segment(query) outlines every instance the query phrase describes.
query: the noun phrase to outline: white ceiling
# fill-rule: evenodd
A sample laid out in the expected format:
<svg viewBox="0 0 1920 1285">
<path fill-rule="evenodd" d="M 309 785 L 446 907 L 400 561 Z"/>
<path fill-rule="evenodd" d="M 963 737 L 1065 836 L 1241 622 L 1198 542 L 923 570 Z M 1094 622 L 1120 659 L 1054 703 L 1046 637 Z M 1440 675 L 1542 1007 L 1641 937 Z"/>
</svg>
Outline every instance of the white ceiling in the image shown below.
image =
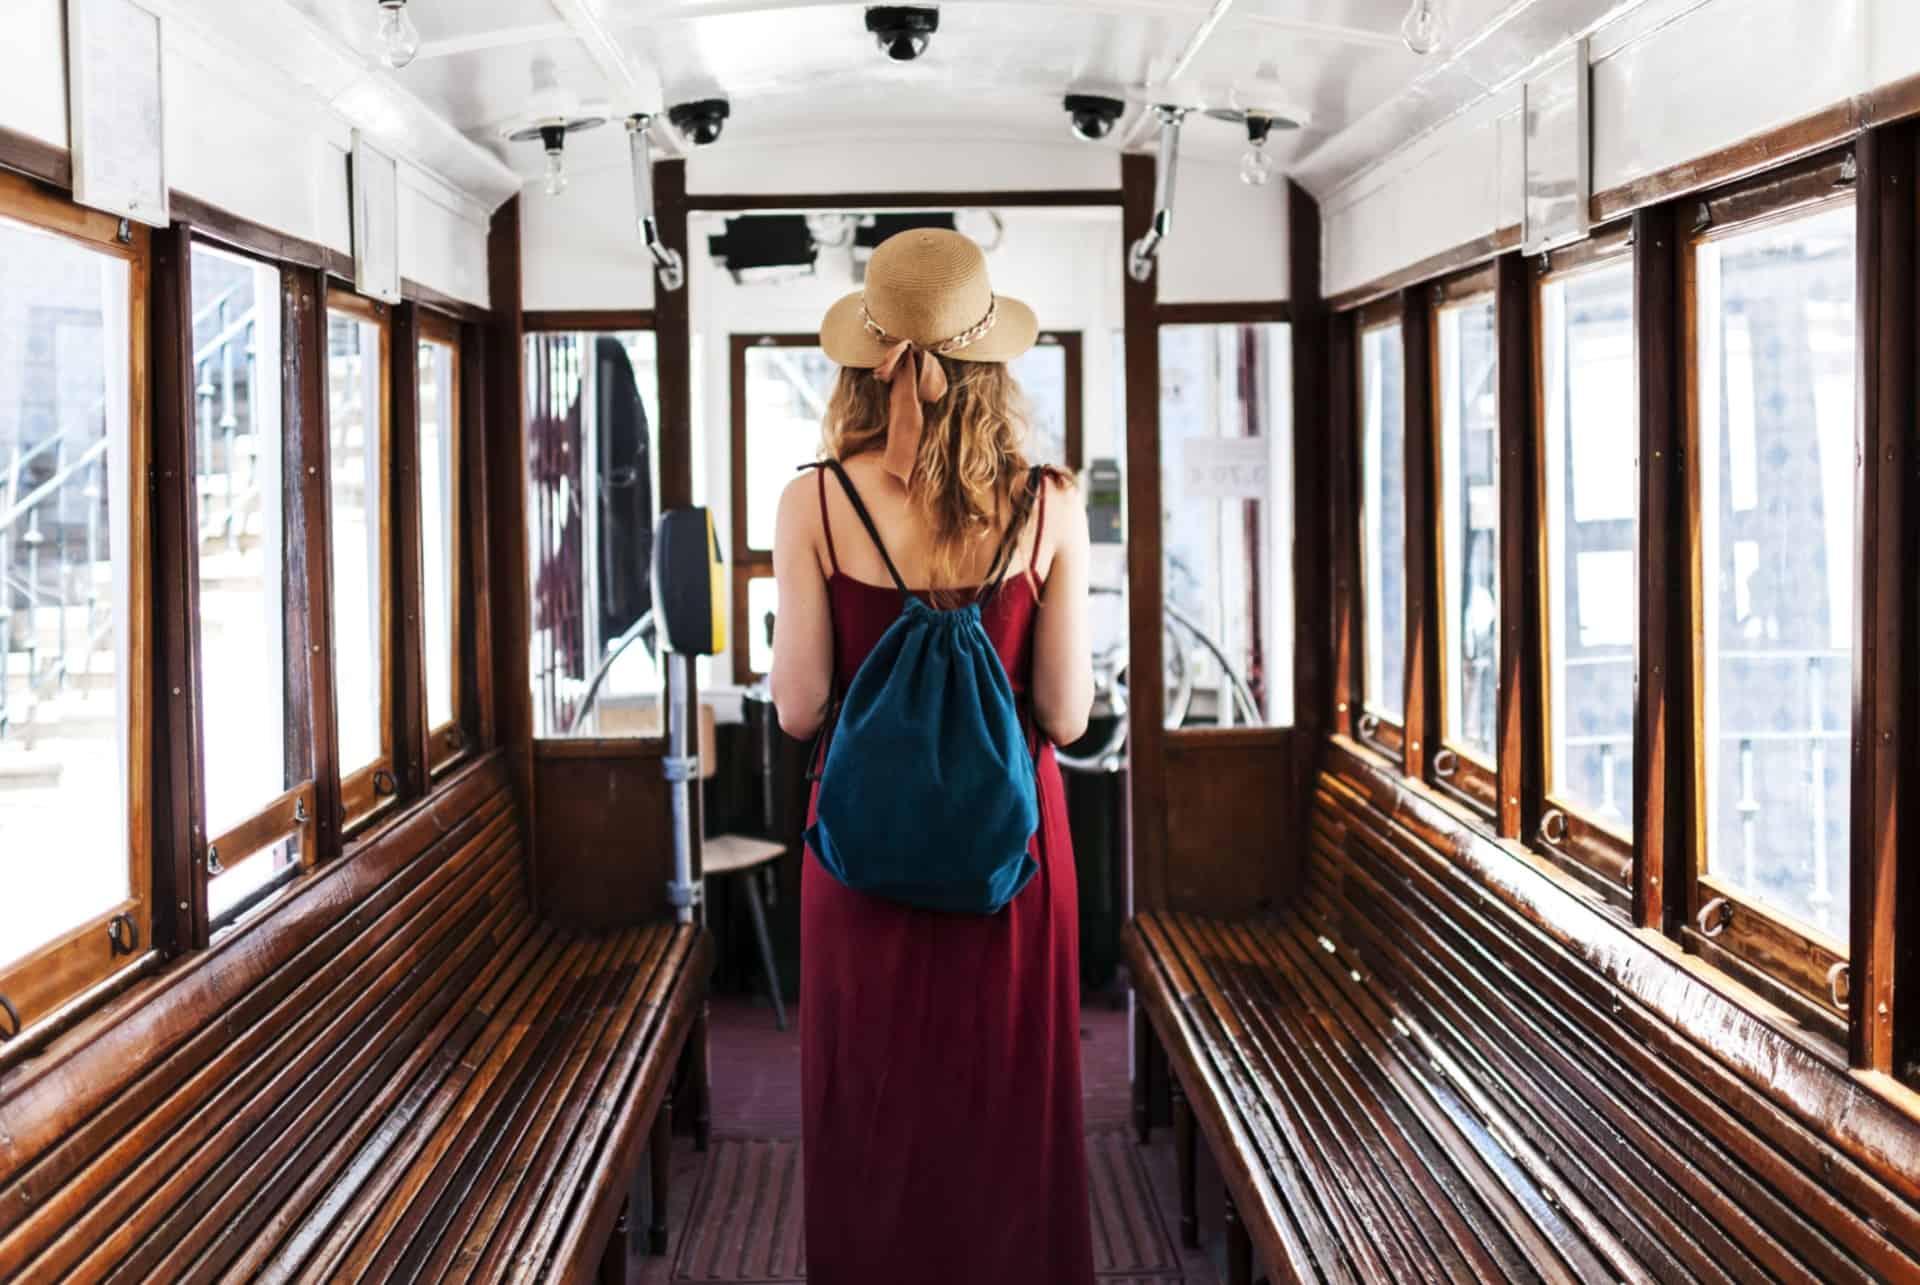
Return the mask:
<svg viewBox="0 0 1920 1285">
<path fill-rule="evenodd" d="M 922 59 L 902 65 L 886 60 L 863 29 L 864 5 L 796 0 L 409 0 L 424 41 L 416 61 L 393 75 L 401 86 L 524 174 L 538 172 L 538 145 L 501 143 L 501 128 L 524 121 L 538 85 L 558 85 L 617 116 L 703 97 L 728 97 L 733 111 L 718 147 L 896 139 L 1072 142 L 1060 97 L 1075 88 L 1142 101 L 1169 98 L 1204 105 L 1248 105 L 1304 113 L 1311 123 L 1270 143 L 1276 161 L 1322 191 L 1515 75 L 1562 41 L 1638 0 L 1445 0 L 1452 36 L 1439 54 L 1421 59 L 1402 46 L 1397 31 L 1408 0 L 954 0 L 940 5 L 940 30 Z M 371 51 L 375 0 L 293 0 L 352 45 Z M 1182 138 L 1187 154 L 1230 161 L 1245 147 L 1237 127 L 1211 120 L 1190 122 Z M 1099 147 L 1147 146 L 1152 132 L 1129 118 Z M 614 139 L 595 137 L 593 153 L 613 159 Z M 1185 54 L 1185 74 L 1167 83 Z"/>
</svg>

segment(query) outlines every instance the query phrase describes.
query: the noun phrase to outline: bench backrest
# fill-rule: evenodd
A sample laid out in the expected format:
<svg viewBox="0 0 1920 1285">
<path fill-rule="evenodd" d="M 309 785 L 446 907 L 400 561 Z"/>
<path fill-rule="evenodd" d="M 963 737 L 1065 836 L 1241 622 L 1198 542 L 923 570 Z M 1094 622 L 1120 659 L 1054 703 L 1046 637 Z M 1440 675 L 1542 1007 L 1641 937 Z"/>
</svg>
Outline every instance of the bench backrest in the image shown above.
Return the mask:
<svg viewBox="0 0 1920 1285">
<path fill-rule="evenodd" d="M 169 1152 L 201 1174 L 270 1158 L 271 1129 L 256 1127 L 290 1096 L 378 1092 L 381 1086 L 342 1083 L 327 1070 L 338 1043 L 379 1004 L 401 1001 L 400 991 L 445 989 L 485 962 L 488 941 L 504 945 L 531 921 L 521 857 L 522 832 L 498 754 L 463 769 L 432 801 L 311 881 L 255 923 L 242 926 L 199 958 L 133 988 L 31 1060 L 0 1075 L 0 1280 L 58 1242 L 63 1259 L 94 1250 L 110 1235 L 131 1248 L 164 1229 L 172 1201 L 147 1198 Z M 396 1014 L 383 1018 L 383 1031 L 402 1029 Z"/>
<path fill-rule="evenodd" d="M 1662 1279 L 1920 1279 L 1920 1126 L 1881 1095 L 1870 1092 L 1827 1051 L 1753 1015 L 1674 947 L 1634 931 L 1546 872 L 1466 826 L 1428 794 L 1338 744 L 1313 804 L 1303 908 L 1329 939 L 1358 953 L 1406 1006 L 1421 1040 L 1433 1040 L 1493 1092 L 1501 1109 L 1600 1217 Z"/>
</svg>

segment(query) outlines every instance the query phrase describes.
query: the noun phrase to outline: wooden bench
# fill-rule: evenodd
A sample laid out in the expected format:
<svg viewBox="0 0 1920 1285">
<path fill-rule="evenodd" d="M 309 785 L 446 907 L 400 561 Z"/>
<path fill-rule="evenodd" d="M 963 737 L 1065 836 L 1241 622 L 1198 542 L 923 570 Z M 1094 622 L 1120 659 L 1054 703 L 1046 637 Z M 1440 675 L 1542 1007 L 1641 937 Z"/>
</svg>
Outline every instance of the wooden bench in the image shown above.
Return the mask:
<svg viewBox="0 0 1920 1285">
<path fill-rule="evenodd" d="M 1145 913 L 1128 927 L 1125 946 L 1140 1006 L 1138 1094 L 1148 1091 L 1156 1040 L 1171 1070 L 1185 1237 L 1194 1241 L 1193 1142 L 1196 1124 L 1226 1181 L 1230 1279 L 1251 1281 L 1253 1251 L 1279 1281 L 1920 1281 L 1920 1128 L 1813 1044 L 1751 1017 L 1665 946 L 1634 933 L 1391 777 L 1339 748 L 1315 799 L 1305 889 L 1288 915 L 1234 923 L 1179 913 Z"/>
<path fill-rule="evenodd" d="M 668 1084 L 703 998 L 711 946 L 698 930 L 665 922 L 592 936 L 541 923 L 528 902 L 519 823 L 498 755 L 464 769 L 426 805 L 200 956 L 139 986 L 27 1063 L 0 1074 L 0 1280 L 170 1281 L 261 1280 L 586 1280 L 597 1272 L 650 1141 L 654 1239 L 663 1239 Z"/>
</svg>

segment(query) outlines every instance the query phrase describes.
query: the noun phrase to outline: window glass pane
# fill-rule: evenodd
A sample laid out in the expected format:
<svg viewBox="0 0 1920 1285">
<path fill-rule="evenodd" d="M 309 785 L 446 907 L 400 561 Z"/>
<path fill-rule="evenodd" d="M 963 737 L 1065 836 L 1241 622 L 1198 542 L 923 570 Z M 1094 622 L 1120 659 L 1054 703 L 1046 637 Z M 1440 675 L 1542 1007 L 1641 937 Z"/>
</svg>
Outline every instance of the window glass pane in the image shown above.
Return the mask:
<svg viewBox="0 0 1920 1285">
<path fill-rule="evenodd" d="M 1708 870 L 1788 914 L 1846 942 L 1851 662 L 1853 645 L 1855 226 L 1850 206 L 1703 244 L 1698 250 L 1701 533 Z"/>
<path fill-rule="evenodd" d="M 1443 740 L 1456 748 L 1489 762 L 1493 760 L 1498 637 L 1497 536 L 1498 505 L 1497 470 L 1498 409 L 1494 302 L 1487 297 L 1441 311 L 1438 318 L 1442 560 L 1442 632 L 1444 643 Z"/>
<path fill-rule="evenodd" d="M 1289 330 L 1285 324 L 1162 326 L 1160 332 L 1164 584 L 1170 716 L 1184 726 L 1281 725 L 1291 722 L 1291 539 Z"/>
<path fill-rule="evenodd" d="M 1632 442 L 1638 441 L 1631 263 L 1622 263 L 1545 284 L 1541 296 L 1542 389 L 1545 451 L 1549 762 L 1549 792 L 1606 825 L 1630 834 L 1636 622 L 1635 520 L 1637 509 L 1637 476 Z"/>
<path fill-rule="evenodd" d="M 5 965 L 115 906 L 129 895 L 127 615 L 130 283 L 126 263 L 23 225 L 0 220 L 0 878 L 6 888 L 0 919 L 0 965 Z"/>
<path fill-rule="evenodd" d="M 777 582 L 771 577 L 754 577 L 748 581 L 747 606 L 747 635 L 748 661 L 752 673 L 765 675 L 770 672 L 772 660 L 772 634 L 777 608 Z"/>
<path fill-rule="evenodd" d="M 457 455 L 455 416 L 457 398 L 455 353 L 449 345 L 430 341 L 418 345 L 418 386 L 420 506 L 425 674 L 429 729 L 438 729 L 455 720 L 454 580 Z"/>
<path fill-rule="evenodd" d="M 529 571 L 533 609 L 530 661 L 537 737 L 659 735 L 663 678 L 651 611 L 652 545 L 658 510 L 657 384 L 654 334 L 642 331 L 613 333 L 542 333 L 527 337 Z"/>
<path fill-rule="evenodd" d="M 1044 340 L 1007 365 L 1025 394 L 1031 419 L 1031 433 L 1028 449 L 1031 462 L 1067 468 L 1067 355 L 1065 347 L 1056 342 L 1049 343 Z"/>
<path fill-rule="evenodd" d="M 1362 369 L 1361 384 L 1363 497 L 1362 502 L 1365 671 L 1363 685 L 1363 706 L 1372 713 L 1396 723 L 1404 720 L 1405 613 L 1405 462 L 1403 350 L 1400 326 L 1396 323 L 1364 332 L 1361 343 Z"/>
<path fill-rule="evenodd" d="M 284 524 L 281 417 L 279 272 L 270 266 L 196 244 L 191 262 L 198 488 L 199 616 L 206 835 L 210 842 L 262 811 L 305 773 L 304 761 L 292 762 L 286 736 L 286 613 L 283 608 Z M 229 866 L 250 854 L 222 852 Z M 221 875 L 213 883 L 220 889 L 234 876 Z"/>
<path fill-rule="evenodd" d="M 817 348 L 768 345 L 745 350 L 746 451 L 745 456 L 747 511 L 746 534 L 750 550 L 772 550 L 779 498 L 801 465 L 818 458 L 822 424 L 838 367 Z"/>
<path fill-rule="evenodd" d="M 387 742 L 384 665 L 386 576 L 381 517 L 385 479 L 382 328 L 344 313 L 329 313 L 329 440 L 334 649 L 338 744 L 342 775 L 349 775 L 385 756 Z"/>
</svg>

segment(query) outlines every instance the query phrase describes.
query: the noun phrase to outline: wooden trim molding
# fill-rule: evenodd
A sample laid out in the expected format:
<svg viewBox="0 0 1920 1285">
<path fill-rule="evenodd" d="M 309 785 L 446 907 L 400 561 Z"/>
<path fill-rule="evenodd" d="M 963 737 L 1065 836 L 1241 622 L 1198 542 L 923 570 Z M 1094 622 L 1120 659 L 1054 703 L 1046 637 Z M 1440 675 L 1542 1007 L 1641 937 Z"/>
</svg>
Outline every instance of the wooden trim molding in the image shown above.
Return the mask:
<svg viewBox="0 0 1920 1285">
<path fill-rule="evenodd" d="M 1540 583 L 1545 538 L 1536 455 L 1535 331 L 1538 323 L 1533 280 L 1526 261 L 1515 252 L 1496 261 L 1496 320 L 1498 436 L 1498 586 L 1500 619 L 1499 674 L 1496 698 L 1496 810 L 1498 834 L 1509 839 L 1531 834 L 1538 825 L 1543 791 L 1545 745 L 1543 716 L 1544 662 Z"/>
<path fill-rule="evenodd" d="M 1327 345 L 1328 324 L 1320 296 L 1320 221 L 1318 205 L 1305 189 L 1289 179 L 1288 192 L 1291 374 L 1292 558 L 1294 644 L 1292 705 L 1298 736 L 1295 798 L 1305 804 L 1324 760 L 1325 740 L 1335 721 L 1335 704 L 1346 707 L 1345 697 L 1336 697 L 1335 634 L 1340 625 L 1335 587 L 1335 551 L 1344 545 L 1338 514 L 1345 508 L 1334 483 L 1336 450 L 1331 446 L 1351 429 L 1351 422 L 1328 417 L 1326 387 L 1333 372 Z"/>
<path fill-rule="evenodd" d="M 1853 1064 L 1881 1072 L 1893 1069 L 1897 1021 L 1912 1048 L 1920 1003 L 1904 1002 L 1898 982 L 1920 980 L 1911 958 L 1920 942 L 1897 940 L 1896 932 L 1920 934 L 1920 921 L 1911 912 L 1920 856 L 1911 819 L 1917 801 L 1911 751 L 1920 714 L 1917 612 L 1920 602 L 1911 573 L 1920 544 L 1915 535 L 1914 425 L 1920 418 L 1920 384 L 1915 377 L 1915 354 L 1920 348 L 1915 295 L 1920 256 L 1920 202 L 1917 197 L 1919 130 L 1903 125 L 1870 129 L 1857 143 L 1857 377 L 1860 444 L 1856 476 L 1854 696 L 1850 842 L 1850 1054 Z M 1903 974 L 1895 952 L 1903 947 L 1908 957 Z"/>
<path fill-rule="evenodd" d="M 1481 264 L 1519 246 L 1521 242 L 1521 228 L 1513 225 L 1428 257 L 1331 296 L 1326 302 L 1334 311 L 1345 311 L 1376 301 L 1382 297 Z"/>
<path fill-rule="evenodd" d="M 1288 299 L 1259 302 L 1209 302 L 1161 303 L 1156 305 L 1156 320 L 1158 325 L 1215 325 L 1289 323 L 1293 318 L 1293 305 Z"/>
<path fill-rule="evenodd" d="M 1130 656 L 1133 672 L 1159 676 L 1164 668 L 1162 613 L 1163 571 L 1158 424 L 1160 365 L 1155 319 L 1158 273 L 1144 283 L 1127 276 L 1123 283 L 1127 547 Z M 1164 728 L 1164 684 L 1157 679 L 1133 684 L 1130 757 L 1132 908 L 1136 911 L 1166 907 L 1171 883 L 1166 861 L 1166 736 Z M 1123 238 L 1127 245 L 1146 231 L 1153 212 L 1154 161 L 1146 155 L 1122 156 Z"/>
<path fill-rule="evenodd" d="M 690 211 L 734 213 L 791 210 L 930 210 L 1069 207 L 1111 207 L 1123 205 L 1123 189 L 1037 189 L 1029 190 L 935 191 L 908 192 L 862 191 L 827 193 L 717 194 L 685 193 L 685 206 Z"/>
<path fill-rule="evenodd" d="M 528 333 L 555 332 L 617 332 L 651 330 L 656 329 L 656 312 L 651 309 L 629 310 L 558 310 L 528 311 L 523 314 L 523 329 Z"/>
<path fill-rule="evenodd" d="M 1636 543 L 1638 597 L 1632 822 L 1634 836 L 1632 918 L 1639 927 L 1674 932 L 1685 907 L 1690 766 L 1694 734 L 1691 643 L 1687 624 L 1694 536 L 1686 518 L 1684 452 L 1689 416 L 1689 325 L 1685 315 L 1684 264 L 1688 251 L 1676 206 L 1661 206 L 1633 215 L 1635 357 L 1637 370 L 1639 468 Z"/>
<path fill-rule="evenodd" d="M 1436 354 L 1432 338 L 1434 316 L 1423 291 L 1405 290 L 1402 311 L 1405 491 L 1405 576 L 1406 586 L 1405 639 L 1402 768 L 1412 778 L 1426 780 L 1429 757 L 1436 749 L 1439 726 L 1440 648 L 1437 632 L 1440 597 L 1437 527 L 1438 432 L 1435 420 Z"/>
</svg>

